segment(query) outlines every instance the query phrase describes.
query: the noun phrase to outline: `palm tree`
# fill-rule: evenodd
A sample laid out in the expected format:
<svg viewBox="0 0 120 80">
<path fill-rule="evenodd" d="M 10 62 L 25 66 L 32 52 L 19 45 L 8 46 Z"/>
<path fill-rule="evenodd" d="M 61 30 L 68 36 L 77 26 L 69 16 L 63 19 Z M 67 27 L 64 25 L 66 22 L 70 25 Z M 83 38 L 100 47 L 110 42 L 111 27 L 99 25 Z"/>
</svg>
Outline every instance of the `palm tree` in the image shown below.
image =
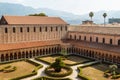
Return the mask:
<svg viewBox="0 0 120 80">
<path fill-rule="evenodd" d="M 104 27 L 105 25 L 105 20 L 107 16 L 107 13 L 103 13 L 104 21 Z"/>
<path fill-rule="evenodd" d="M 91 12 L 90 11 L 89 16 L 91 19 L 92 22 L 92 16 L 93 18 L 94 14 L 95 13 Z M 91 24 L 92 26 L 92 23 Z"/>
</svg>

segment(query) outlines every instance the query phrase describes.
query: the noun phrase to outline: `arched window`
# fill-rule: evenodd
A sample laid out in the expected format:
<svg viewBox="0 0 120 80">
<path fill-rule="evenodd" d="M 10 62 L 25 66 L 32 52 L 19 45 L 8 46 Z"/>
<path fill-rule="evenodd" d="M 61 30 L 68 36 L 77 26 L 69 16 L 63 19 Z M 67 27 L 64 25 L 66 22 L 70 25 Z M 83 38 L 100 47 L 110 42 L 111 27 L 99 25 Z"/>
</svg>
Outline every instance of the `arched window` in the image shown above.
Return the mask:
<svg viewBox="0 0 120 80">
<path fill-rule="evenodd" d="M 102 42 L 105 43 L 105 39 L 104 37 Z"/>
<path fill-rule="evenodd" d="M 110 44 L 112 44 L 112 39 L 110 39 Z"/>
<path fill-rule="evenodd" d="M 118 40 L 118 45 L 120 45 L 120 40 Z"/>
</svg>

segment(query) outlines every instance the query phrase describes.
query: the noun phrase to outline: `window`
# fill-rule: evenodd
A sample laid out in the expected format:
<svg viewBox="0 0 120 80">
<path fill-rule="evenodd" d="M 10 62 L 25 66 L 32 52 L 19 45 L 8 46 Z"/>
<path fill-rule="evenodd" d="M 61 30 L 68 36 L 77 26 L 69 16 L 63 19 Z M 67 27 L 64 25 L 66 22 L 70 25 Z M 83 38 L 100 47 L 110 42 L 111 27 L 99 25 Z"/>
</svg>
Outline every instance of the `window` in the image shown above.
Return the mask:
<svg viewBox="0 0 120 80">
<path fill-rule="evenodd" d="M 120 40 L 118 40 L 118 45 L 120 45 Z"/>
<path fill-rule="evenodd" d="M 84 40 L 86 41 L 86 36 L 84 36 Z"/>
<path fill-rule="evenodd" d="M 103 43 L 105 43 L 105 38 L 103 38 Z"/>
<path fill-rule="evenodd" d="M 40 28 L 40 33 L 42 30 L 40 26 Z"/>
<path fill-rule="evenodd" d="M 74 37 L 75 41 L 76 39 L 76 34 Z"/>
<path fill-rule="evenodd" d="M 70 39 L 72 39 L 72 35 L 70 35 Z"/>
<path fill-rule="evenodd" d="M 23 32 L 23 28 L 21 26 L 20 28 L 20 32 Z"/>
<path fill-rule="evenodd" d="M 53 31 L 53 27 L 51 27 L 51 33 Z"/>
<path fill-rule="evenodd" d="M 61 27 L 61 32 L 62 30 L 62 25 Z"/>
<path fill-rule="evenodd" d="M 47 27 L 45 27 L 45 31 L 47 32 Z"/>
<path fill-rule="evenodd" d="M 15 33 L 15 27 L 13 27 L 13 33 Z"/>
<path fill-rule="evenodd" d="M 36 32 L 36 27 L 34 27 L 34 32 Z"/>
<path fill-rule="evenodd" d="M 66 32 L 67 30 L 67 25 L 65 28 Z"/>
<path fill-rule="evenodd" d="M 8 33 L 8 29 L 6 27 L 5 29 L 5 33 Z"/>
<path fill-rule="evenodd" d="M 81 36 L 79 36 L 79 40 L 81 40 Z"/>
<path fill-rule="evenodd" d="M 92 37 L 90 37 L 90 42 L 92 42 Z"/>
<path fill-rule="evenodd" d="M 110 39 L 110 44 L 112 44 L 112 39 Z"/>
<path fill-rule="evenodd" d="M 96 37 L 96 42 L 98 42 L 98 37 Z"/>
<path fill-rule="evenodd" d="M 27 27 L 27 32 L 29 32 L 29 27 Z"/>
<path fill-rule="evenodd" d="M 58 31 L 58 27 L 56 27 L 56 31 Z"/>
</svg>

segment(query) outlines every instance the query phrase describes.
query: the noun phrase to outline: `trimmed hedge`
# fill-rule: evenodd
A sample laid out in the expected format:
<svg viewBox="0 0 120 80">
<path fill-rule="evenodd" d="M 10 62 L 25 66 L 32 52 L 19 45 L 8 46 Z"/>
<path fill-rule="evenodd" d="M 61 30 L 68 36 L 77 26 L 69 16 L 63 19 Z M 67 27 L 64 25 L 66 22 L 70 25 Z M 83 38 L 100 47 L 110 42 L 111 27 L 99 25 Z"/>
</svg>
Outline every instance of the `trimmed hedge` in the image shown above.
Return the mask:
<svg viewBox="0 0 120 80">
<path fill-rule="evenodd" d="M 109 69 L 108 71 L 107 69 L 104 73 L 104 76 L 108 78 L 110 75 L 111 77 L 110 73 Z M 120 78 L 120 74 L 118 72 L 116 75 L 112 75 L 112 79 L 116 79 Z"/>
<path fill-rule="evenodd" d="M 88 60 L 90 61 L 85 61 L 81 63 L 79 62 L 72 64 L 65 64 L 68 66 L 72 66 L 85 63 L 90 62 L 95 60 Z M 51 63 L 47 61 L 40 59 L 42 57 L 37 57 L 39 58 L 35 58 L 35 60 L 43 62 L 50 65 Z M 56 55 L 57 56 L 61 56 L 62 58 L 61 54 L 55 54 L 53 55 L 49 55 L 50 56 L 55 56 Z M 68 57 L 71 56 L 78 56 L 76 55 L 72 54 L 74 55 L 70 54 L 72 55 L 68 55 Z M 47 56 L 43 56 L 45 57 L 48 57 L 48 54 Z"/>
<path fill-rule="evenodd" d="M 17 77 L 9 80 L 17 80 L 28 77 L 32 76 L 37 74 L 37 70 L 43 67 L 43 66 L 30 60 L 26 60 L 26 62 L 28 62 L 36 66 L 36 68 L 31 72 L 33 73 L 28 74 L 18 77 Z"/>
<path fill-rule="evenodd" d="M 64 77 L 69 75 L 72 74 L 73 71 L 72 68 L 71 68 L 67 66 L 62 67 L 67 70 L 67 73 L 57 74 L 46 71 L 50 68 L 48 66 L 45 70 L 45 72 L 48 76 L 57 77 Z"/>
<path fill-rule="evenodd" d="M 39 58 L 35 58 L 35 60 L 42 62 L 43 62 L 50 65 L 51 63 L 43 60 Z"/>
<path fill-rule="evenodd" d="M 5 64 L 16 62 L 23 61 L 26 59 L 19 59 L 21 60 L 16 60 L 5 62 L 1 62 L 0 65 Z"/>
<path fill-rule="evenodd" d="M 72 80 L 69 78 L 52 78 L 45 76 L 43 77 L 41 77 L 33 79 L 34 80 Z"/>
<path fill-rule="evenodd" d="M 83 80 L 92 80 L 87 77 L 82 75 L 82 69 L 80 67 L 78 68 L 79 72 L 78 77 L 82 79 Z"/>
<path fill-rule="evenodd" d="M 116 75 L 112 76 L 112 79 L 116 79 L 120 78 L 120 74 L 118 75 Z"/>
</svg>

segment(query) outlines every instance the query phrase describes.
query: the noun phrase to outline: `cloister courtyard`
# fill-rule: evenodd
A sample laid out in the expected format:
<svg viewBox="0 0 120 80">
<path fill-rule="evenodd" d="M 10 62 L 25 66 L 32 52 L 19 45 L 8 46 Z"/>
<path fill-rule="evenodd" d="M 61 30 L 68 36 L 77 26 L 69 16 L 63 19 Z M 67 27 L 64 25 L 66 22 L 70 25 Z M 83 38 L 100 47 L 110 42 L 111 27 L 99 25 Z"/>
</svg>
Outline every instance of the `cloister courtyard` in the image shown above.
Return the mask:
<svg viewBox="0 0 120 80">
<path fill-rule="evenodd" d="M 33 58 L 28 60 L 26 59 L 18 61 L 9 62 L 5 62 L 0 64 L 0 80 L 20 80 L 18 79 L 27 80 L 52 80 L 50 79 L 55 80 L 112 80 L 110 75 L 110 77 L 105 77 L 104 74 L 105 71 L 108 70 L 109 66 L 107 63 L 102 63 L 98 61 L 90 59 L 76 55 L 70 55 L 65 57 L 60 55 L 48 55 L 46 56 L 38 57 L 33 59 Z M 70 67 L 74 71 L 71 74 L 65 77 L 56 77 L 50 76 L 45 73 L 45 68 L 46 68 L 51 64 L 55 62 L 56 58 L 58 58 L 59 57 L 63 58 L 62 59 L 65 64 L 66 65 Z M 83 78 L 77 75 L 81 74 L 82 76 L 87 77 L 87 79 L 83 79 Z M 44 67 L 37 68 L 38 66 L 38 64 L 39 64 Z M 117 71 L 117 73 L 120 73 L 120 68 L 118 68 Z M 15 70 L 11 71 L 9 70 L 13 68 L 14 66 L 15 68 Z M 34 70 L 38 70 L 36 72 L 38 73 L 34 74 L 32 74 L 36 71 Z M 116 80 L 120 80 L 120 78 L 116 78 L 118 79 L 114 79 Z M 80 70 L 77 68 L 81 68 L 81 70 Z M 37 63 L 37 67 L 36 65 Z M 83 73 L 80 73 L 81 72 Z"/>
</svg>

